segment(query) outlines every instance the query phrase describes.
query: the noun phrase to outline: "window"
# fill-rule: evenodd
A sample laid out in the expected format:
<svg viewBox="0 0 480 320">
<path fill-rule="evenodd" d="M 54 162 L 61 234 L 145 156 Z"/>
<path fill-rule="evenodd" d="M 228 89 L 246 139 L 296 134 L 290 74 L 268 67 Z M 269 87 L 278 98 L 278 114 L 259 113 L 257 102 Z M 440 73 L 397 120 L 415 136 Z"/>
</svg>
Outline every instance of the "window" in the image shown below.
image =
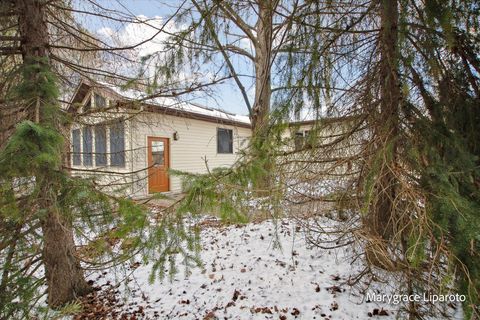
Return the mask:
<svg viewBox="0 0 480 320">
<path fill-rule="evenodd" d="M 80 151 L 81 146 L 80 129 L 74 129 L 76 130 L 72 130 L 72 142 L 73 152 L 72 161 L 73 165 L 81 165 L 81 153 L 80 155 L 81 149 Z"/>
<path fill-rule="evenodd" d="M 302 149 L 303 148 L 304 138 L 303 132 L 295 132 L 295 141 L 294 139 L 295 146 L 295 150 L 297 151 Z"/>
<path fill-rule="evenodd" d="M 106 99 L 102 96 L 96 93 L 94 95 L 95 108 L 105 108 L 106 106 Z"/>
<path fill-rule="evenodd" d="M 304 133 L 304 140 L 305 148 L 308 148 L 306 149 L 312 148 L 312 137 L 310 135 L 310 130 L 305 130 Z"/>
<path fill-rule="evenodd" d="M 294 142 L 295 150 L 295 151 L 299 151 L 303 149 L 307 149 L 312 148 L 312 137 L 310 137 L 310 130 L 306 130 L 304 131 L 299 131 L 295 132 Z"/>
<path fill-rule="evenodd" d="M 107 157 L 107 127 L 104 125 L 99 125 L 95 126 L 87 126 L 80 129 L 72 130 L 72 165 L 82 165 L 82 158 L 84 166 L 93 166 L 93 160 L 95 160 L 95 166 L 105 166 L 108 164 Z M 109 131 L 110 137 L 110 154 L 111 152 L 110 163 L 111 166 L 123 167 L 125 164 L 125 150 L 124 123 L 118 123 L 111 126 Z M 93 152 L 93 141 L 95 144 L 95 152 Z"/>
<path fill-rule="evenodd" d="M 83 130 L 83 165 L 86 166 L 92 166 L 93 164 L 92 151 L 92 128 L 90 127 L 84 127 Z"/>
<path fill-rule="evenodd" d="M 152 163 L 155 165 L 164 165 L 165 163 L 164 143 L 164 141 L 152 141 L 151 152 L 152 159 Z"/>
<path fill-rule="evenodd" d="M 233 152 L 233 131 L 230 129 L 217 128 L 217 153 L 228 154 L 234 153 Z"/>
<path fill-rule="evenodd" d="M 124 124 L 125 123 L 121 122 L 114 125 L 110 128 L 110 154 L 111 152 L 110 165 L 112 166 L 123 167 L 125 164 L 125 149 Z"/>
<path fill-rule="evenodd" d="M 98 166 L 106 166 L 107 164 L 107 151 L 106 132 L 106 128 L 104 125 L 100 125 L 95 127 L 95 165 Z"/>
<path fill-rule="evenodd" d="M 91 97 L 89 96 L 85 103 L 85 105 L 83 107 L 83 112 L 88 112 L 91 108 Z"/>
</svg>

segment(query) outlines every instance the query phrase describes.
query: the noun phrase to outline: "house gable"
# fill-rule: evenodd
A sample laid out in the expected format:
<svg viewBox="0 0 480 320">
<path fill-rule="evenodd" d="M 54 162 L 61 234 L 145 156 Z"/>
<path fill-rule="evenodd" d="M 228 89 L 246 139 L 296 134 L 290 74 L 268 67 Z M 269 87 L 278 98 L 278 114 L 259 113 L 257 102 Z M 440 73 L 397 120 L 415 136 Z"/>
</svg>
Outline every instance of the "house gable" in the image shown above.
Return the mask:
<svg viewBox="0 0 480 320">
<path fill-rule="evenodd" d="M 173 105 L 168 106 L 150 102 L 151 99 L 135 99 L 131 97 L 127 97 L 119 93 L 118 87 L 114 89 L 108 85 L 88 83 L 87 80 L 82 80 L 72 98 L 69 105 L 68 111 L 74 113 L 79 111 L 86 96 L 92 93 L 92 91 L 97 92 L 107 97 L 111 101 L 116 101 L 113 103 L 111 102 L 109 108 L 123 108 L 129 110 L 139 110 L 185 118 L 211 122 L 218 124 L 231 125 L 246 128 L 251 128 L 250 122 L 244 118 L 240 121 L 240 116 L 215 109 L 201 106 L 197 104 L 185 103 L 178 101 L 179 106 Z"/>
</svg>

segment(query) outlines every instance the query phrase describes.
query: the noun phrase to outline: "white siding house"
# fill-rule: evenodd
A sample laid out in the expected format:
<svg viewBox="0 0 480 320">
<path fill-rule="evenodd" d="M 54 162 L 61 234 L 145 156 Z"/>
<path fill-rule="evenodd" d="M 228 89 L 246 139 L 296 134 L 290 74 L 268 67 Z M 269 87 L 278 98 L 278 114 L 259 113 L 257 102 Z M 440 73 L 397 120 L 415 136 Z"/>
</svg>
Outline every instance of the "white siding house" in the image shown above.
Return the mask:
<svg viewBox="0 0 480 320">
<path fill-rule="evenodd" d="M 213 168 L 233 165 L 238 158 L 239 150 L 246 145 L 251 133 L 249 117 L 231 114 L 214 109 L 177 101 L 173 99 L 156 99 L 142 100 L 142 92 L 134 90 L 122 91 L 113 86 L 102 84 L 94 84 L 83 81 L 77 89 L 71 101 L 70 111 L 75 120 L 71 128 L 69 164 L 73 174 L 93 178 L 98 185 L 134 197 L 144 197 L 155 192 L 168 192 L 177 193 L 183 191 L 181 178 L 169 173 L 171 169 L 191 173 L 205 173 Z"/>
</svg>

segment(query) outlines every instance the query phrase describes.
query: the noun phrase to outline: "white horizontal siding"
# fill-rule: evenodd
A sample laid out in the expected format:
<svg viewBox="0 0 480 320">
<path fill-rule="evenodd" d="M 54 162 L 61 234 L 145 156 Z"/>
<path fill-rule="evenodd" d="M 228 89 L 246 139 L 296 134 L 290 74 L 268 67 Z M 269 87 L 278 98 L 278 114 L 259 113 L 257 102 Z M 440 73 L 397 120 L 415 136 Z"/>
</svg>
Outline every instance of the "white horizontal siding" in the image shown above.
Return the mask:
<svg viewBox="0 0 480 320">
<path fill-rule="evenodd" d="M 117 109 L 106 112 L 99 112 L 82 118 L 82 124 L 73 124 L 71 129 L 81 128 L 85 125 L 92 125 L 124 117 L 128 119 L 125 123 L 125 144 L 126 154 L 124 167 L 95 167 L 95 159 L 93 159 L 93 167 L 77 166 L 72 167 L 83 171 L 72 171 L 72 174 L 95 179 L 99 185 L 106 185 L 107 190 L 117 192 L 120 187 L 123 193 L 130 196 L 144 196 L 148 194 L 147 167 L 147 136 L 168 138 L 170 143 L 170 168 L 181 171 L 196 173 L 207 173 L 206 158 L 209 169 L 220 167 L 231 166 L 237 159 L 241 141 L 248 139 L 251 134 L 251 129 L 243 128 L 200 120 L 196 120 L 156 113 L 143 112 L 139 114 L 122 109 Z M 233 129 L 233 154 L 217 154 L 217 128 Z M 170 191 L 181 192 L 181 182 L 179 177 L 170 177 Z M 113 98 L 108 92 L 96 89 L 108 98 Z M 110 150 L 109 135 L 107 130 L 107 154 Z M 86 103 L 86 99 L 91 99 L 90 91 L 82 101 L 82 105 Z M 173 138 L 174 131 L 178 133 L 179 138 L 176 142 Z M 95 139 L 93 134 L 92 148 L 95 152 Z M 108 154 L 106 162 L 110 163 L 110 158 Z M 91 108 L 95 108 L 93 100 Z M 114 185 L 108 187 L 109 183 Z"/>
<path fill-rule="evenodd" d="M 221 124 L 154 113 L 147 113 L 137 116 L 132 122 L 132 145 L 135 150 L 132 154 L 133 171 L 138 171 L 147 167 L 147 136 L 168 138 L 170 143 L 170 168 L 191 173 L 207 173 L 207 165 L 210 170 L 217 167 L 229 167 L 237 160 L 241 142 L 251 137 L 251 129 Z M 233 154 L 217 154 L 217 128 L 233 129 Z M 147 187 L 146 172 L 142 173 L 134 187 L 136 195 L 144 195 L 148 193 Z M 181 181 L 179 177 L 171 176 L 170 181 L 170 191 L 181 192 Z M 174 141 L 173 136 L 176 131 L 179 139 Z"/>
</svg>

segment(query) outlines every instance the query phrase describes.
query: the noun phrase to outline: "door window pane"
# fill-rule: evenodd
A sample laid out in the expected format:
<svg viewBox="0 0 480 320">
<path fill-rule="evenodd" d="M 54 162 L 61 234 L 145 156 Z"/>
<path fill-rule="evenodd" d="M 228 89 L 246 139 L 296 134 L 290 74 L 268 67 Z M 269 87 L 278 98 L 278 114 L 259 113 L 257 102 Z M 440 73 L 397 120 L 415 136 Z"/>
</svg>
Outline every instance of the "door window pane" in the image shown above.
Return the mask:
<svg viewBox="0 0 480 320">
<path fill-rule="evenodd" d="M 83 130 L 83 165 L 86 166 L 91 166 L 93 165 L 92 152 L 92 128 L 90 127 L 84 127 Z"/>
<path fill-rule="evenodd" d="M 110 165 L 115 166 L 123 167 L 125 164 L 125 135 L 124 124 L 125 123 L 121 122 L 114 125 L 110 128 L 110 154 L 111 152 Z"/>
<path fill-rule="evenodd" d="M 153 165 L 163 165 L 165 164 L 164 151 L 164 142 L 162 141 L 152 141 L 152 161 Z"/>
<path fill-rule="evenodd" d="M 72 131 L 72 146 L 73 152 L 72 161 L 73 165 L 81 165 L 81 152 L 80 147 L 81 149 L 81 144 L 80 129 L 76 129 Z"/>
<path fill-rule="evenodd" d="M 107 164 L 107 159 L 106 148 L 107 144 L 106 139 L 106 127 L 103 125 L 99 126 L 95 126 L 95 165 L 98 166 L 106 166 Z"/>
</svg>

